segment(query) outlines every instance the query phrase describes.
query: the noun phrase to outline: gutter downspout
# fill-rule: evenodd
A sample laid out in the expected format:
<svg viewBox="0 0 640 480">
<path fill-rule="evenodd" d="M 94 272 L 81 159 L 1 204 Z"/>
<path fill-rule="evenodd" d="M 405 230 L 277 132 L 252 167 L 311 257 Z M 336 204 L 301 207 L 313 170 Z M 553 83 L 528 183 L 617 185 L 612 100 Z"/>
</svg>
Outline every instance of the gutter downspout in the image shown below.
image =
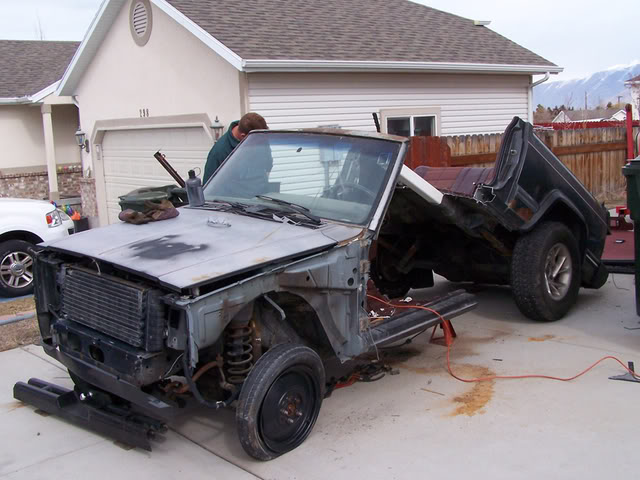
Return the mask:
<svg viewBox="0 0 640 480">
<path fill-rule="evenodd" d="M 531 84 L 531 88 L 532 88 L 547 81 L 550 77 L 550 72 L 546 72 L 543 78 Z"/>
<path fill-rule="evenodd" d="M 543 83 L 547 81 L 550 77 L 550 72 L 546 72 L 543 78 L 530 84 L 530 88 L 528 89 L 529 117 L 529 122 L 534 125 L 533 108 L 533 89 L 534 87 Z"/>
</svg>

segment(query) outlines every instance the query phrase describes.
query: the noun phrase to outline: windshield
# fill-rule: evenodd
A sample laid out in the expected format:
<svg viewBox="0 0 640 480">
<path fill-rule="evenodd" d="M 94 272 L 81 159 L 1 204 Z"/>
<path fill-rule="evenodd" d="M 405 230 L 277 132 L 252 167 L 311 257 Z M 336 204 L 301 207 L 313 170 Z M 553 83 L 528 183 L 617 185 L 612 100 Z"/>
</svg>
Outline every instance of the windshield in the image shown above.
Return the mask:
<svg viewBox="0 0 640 480">
<path fill-rule="evenodd" d="M 267 205 L 275 209 L 292 210 L 287 204 L 294 204 L 317 217 L 362 225 L 367 225 L 381 196 L 400 148 L 400 143 L 375 139 L 312 133 L 297 133 L 257 132 L 249 135 L 234 151 L 205 186 L 204 192 L 206 201 L 223 201 L 254 205 Z"/>
</svg>

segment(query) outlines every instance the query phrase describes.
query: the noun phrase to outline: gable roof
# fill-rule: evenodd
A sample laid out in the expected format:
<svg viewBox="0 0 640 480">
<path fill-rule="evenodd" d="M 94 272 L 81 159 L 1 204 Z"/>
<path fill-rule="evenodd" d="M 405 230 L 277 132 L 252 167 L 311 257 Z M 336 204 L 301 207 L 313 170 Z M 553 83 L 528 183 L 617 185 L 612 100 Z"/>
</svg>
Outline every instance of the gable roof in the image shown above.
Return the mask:
<svg viewBox="0 0 640 480">
<path fill-rule="evenodd" d="M 0 40 L 0 98 L 11 99 L 17 99 L 33 96 L 60 80 L 80 43 L 78 42 Z"/>
<path fill-rule="evenodd" d="M 556 65 L 485 27 L 474 25 L 473 21 L 406 0 L 324 0 L 320 2 L 305 0 L 216 0 L 167 0 L 171 5 L 245 60 L 317 60 L 452 63 L 507 65 L 532 65 L 552 67 Z"/>
<path fill-rule="evenodd" d="M 148 0 L 156 7 L 172 18 L 240 71 L 250 72 L 267 71 L 371 71 L 491 72 L 533 74 L 562 72 L 562 68 L 483 26 L 476 26 L 473 21 L 406 0 L 325 0 L 318 2 L 303 0 Z M 76 86 L 124 4 L 128 0 L 104 0 L 81 45 L 64 75 L 58 90 L 59 95 L 72 95 Z"/>
</svg>

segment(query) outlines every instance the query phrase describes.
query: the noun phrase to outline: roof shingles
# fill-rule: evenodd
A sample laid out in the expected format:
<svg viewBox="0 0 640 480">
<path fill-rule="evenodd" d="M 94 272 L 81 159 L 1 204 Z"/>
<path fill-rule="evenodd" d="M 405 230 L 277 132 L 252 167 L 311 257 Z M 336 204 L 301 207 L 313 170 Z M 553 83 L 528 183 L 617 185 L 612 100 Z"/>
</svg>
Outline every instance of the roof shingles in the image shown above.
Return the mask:
<svg viewBox="0 0 640 480">
<path fill-rule="evenodd" d="M 33 95 L 43 89 L 61 79 L 79 44 L 78 42 L 33 41 L 0 40 L 0 98 L 13 98 Z"/>
<path fill-rule="evenodd" d="M 246 60 L 318 60 L 462 63 L 504 65 L 555 66 L 554 64 L 485 27 L 475 26 L 473 21 L 406 0 L 242 0 L 167 0 L 170 4 L 242 58 Z"/>
</svg>

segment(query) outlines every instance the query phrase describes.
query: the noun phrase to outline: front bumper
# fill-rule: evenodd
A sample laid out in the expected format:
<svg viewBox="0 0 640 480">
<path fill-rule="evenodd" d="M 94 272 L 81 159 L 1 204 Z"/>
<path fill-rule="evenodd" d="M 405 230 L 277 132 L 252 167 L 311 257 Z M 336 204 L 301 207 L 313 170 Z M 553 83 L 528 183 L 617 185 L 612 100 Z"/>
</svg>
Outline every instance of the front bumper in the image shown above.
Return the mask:
<svg viewBox="0 0 640 480">
<path fill-rule="evenodd" d="M 165 419 L 175 418 L 178 407 L 146 393 L 136 386 L 126 381 L 112 373 L 97 367 L 85 359 L 67 353 L 52 345 L 44 344 L 45 353 L 55 359 L 83 380 L 98 388 L 129 401 L 155 416 Z"/>
<path fill-rule="evenodd" d="M 145 385 L 149 385 L 159 380 L 165 372 L 167 362 L 166 353 L 151 353 L 136 349 L 99 333 L 69 322 L 59 320 L 52 325 L 52 338 L 44 343 L 45 352 L 58 361 L 83 380 L 94 386 L 125 399 L 162 418 L 169 418 L 175 415 L 172 411 L 175 406 L 146 393 L 141 389 Z"/>
</svg>

